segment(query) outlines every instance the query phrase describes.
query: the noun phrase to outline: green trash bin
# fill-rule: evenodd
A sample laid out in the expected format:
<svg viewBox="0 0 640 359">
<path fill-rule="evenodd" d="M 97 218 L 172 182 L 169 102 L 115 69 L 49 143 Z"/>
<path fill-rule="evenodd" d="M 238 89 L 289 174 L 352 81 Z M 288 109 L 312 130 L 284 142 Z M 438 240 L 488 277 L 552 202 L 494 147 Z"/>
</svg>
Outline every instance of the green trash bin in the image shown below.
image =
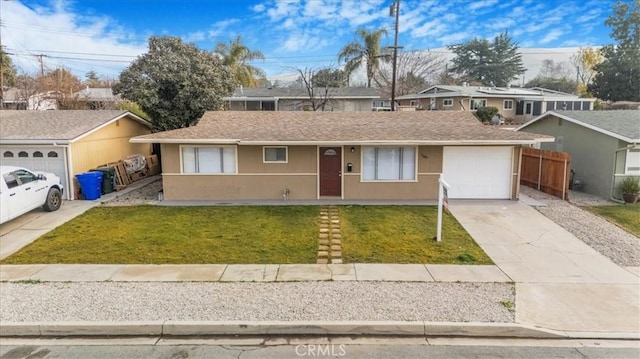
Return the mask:
<svg viewBox="0 0 640 359">
<path fill-rule="evenodd" d="M 102 180 L 102 187 L 101 185 L 102 194 L 107 194 L 113 192 L 115 187 L 115 167 L 99 167 L 91 170 L 92 171 L 98 171 L 103 173 Z"/>
</svg>

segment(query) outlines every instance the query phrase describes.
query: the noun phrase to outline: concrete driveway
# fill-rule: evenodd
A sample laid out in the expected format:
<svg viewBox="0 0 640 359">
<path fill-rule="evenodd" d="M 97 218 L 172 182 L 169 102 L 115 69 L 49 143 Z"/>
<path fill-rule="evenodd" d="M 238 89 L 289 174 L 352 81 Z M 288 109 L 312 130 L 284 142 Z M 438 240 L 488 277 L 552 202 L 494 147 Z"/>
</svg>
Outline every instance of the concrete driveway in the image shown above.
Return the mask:
<svg viewBox="0 0 640 359">
<path fill-rule="evenodd" d="M 571 332 L 591 332 L 598 333 L 631 332 L 640 334 L 640 278 L 622 268 L 528 205 L 511 201 L 452 201 L 449 207 L 456 218 L 493 260 L 500 269 L 516 283 L 516 322 Z"/>
</svg>

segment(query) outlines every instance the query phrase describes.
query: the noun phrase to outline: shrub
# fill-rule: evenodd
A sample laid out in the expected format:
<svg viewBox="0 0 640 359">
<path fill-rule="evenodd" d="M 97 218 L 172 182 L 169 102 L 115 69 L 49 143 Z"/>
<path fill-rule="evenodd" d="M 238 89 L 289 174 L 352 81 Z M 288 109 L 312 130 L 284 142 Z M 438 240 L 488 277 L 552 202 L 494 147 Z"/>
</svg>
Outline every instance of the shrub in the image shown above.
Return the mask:
<svg viewBox="0 0 640 359">
<path fill-rule="evenodd" d="M 493 116 L 497 115 L 499 111 L 498 108 L 494 107 L 479 107 L 476 112 L 476 116 L 483 122 L 490 122 Z"/>
<path fill-rule="evenodd" d="M 620 188 L 623 193 L 627 193 L 632 194 L 640 193 L 640 177 L 626 177 L 620 185 Z"/>
</svg>

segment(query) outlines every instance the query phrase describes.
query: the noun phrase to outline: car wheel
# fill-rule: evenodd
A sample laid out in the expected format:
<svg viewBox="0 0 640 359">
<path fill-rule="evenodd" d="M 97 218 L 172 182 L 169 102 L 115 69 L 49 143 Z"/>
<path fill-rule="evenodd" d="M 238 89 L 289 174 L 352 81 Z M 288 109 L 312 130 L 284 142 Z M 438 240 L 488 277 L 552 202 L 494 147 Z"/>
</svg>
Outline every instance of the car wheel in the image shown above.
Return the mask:
<svg viewBox="0 0 640 359">
<path fill-rule="evenodd" d="M 42 207 L 47 211 L 54 211 L 59 209 L 62 203 L 61 193 L 59 189 L 57 188 L 51 188 L 48 193 L 45 203 Z"/>
</svg>

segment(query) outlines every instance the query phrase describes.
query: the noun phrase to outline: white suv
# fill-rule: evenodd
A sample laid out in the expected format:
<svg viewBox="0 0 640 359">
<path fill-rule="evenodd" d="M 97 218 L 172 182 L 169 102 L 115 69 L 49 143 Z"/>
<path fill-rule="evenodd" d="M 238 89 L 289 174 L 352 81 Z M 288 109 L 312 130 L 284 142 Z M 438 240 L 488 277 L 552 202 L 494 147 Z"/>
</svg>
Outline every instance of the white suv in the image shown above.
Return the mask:
<svg viewBox="0 0 640 359">
<path fill-rule="evenodd" d="M 0 223 L 4 223 L 36 208 L 41 206 L 47 211 L 54 211 L 60 208 L 62 201 L 63 186 L 59 177 L 54 174 L 50 173 L 32 171 L 21 167 L 7 166 L 0 166 Z"/>
</svg>

